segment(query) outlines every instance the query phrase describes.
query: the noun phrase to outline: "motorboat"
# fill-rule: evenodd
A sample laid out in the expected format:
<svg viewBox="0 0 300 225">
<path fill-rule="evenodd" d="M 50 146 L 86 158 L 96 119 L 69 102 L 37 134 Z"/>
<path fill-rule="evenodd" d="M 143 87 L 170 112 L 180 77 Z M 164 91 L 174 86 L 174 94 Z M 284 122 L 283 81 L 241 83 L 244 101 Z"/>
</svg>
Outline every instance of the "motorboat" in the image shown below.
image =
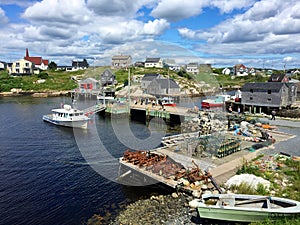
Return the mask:
<svg viewBox="0 0 300 225">
<path fill-rule="evenodd" d="M 204 108 L 219 107 L 223 106 L 225 102 L 230 100 L 231 98 L 231 96 L 229 95 L 223 94 L 225 95 L 217 95 L 213 98 L 210 98 L 202 100 L 201 104 L 202 108 Z"/>
<path fill-rule="evenodd" d="M 199 215 L 202 218 L 226 221 L 245 222 L 255 222 L 264 220 L 268 219 L 273 220 L 277 219 L 281 217 L 285 217 L 300 216 L 300 202 L 293 200 L 284 198 L 269 196 L 252 195 L 238 194 L 203 194 L 201 199 L 195 199 L 189 202 L 189 206 L 197 208 Z"/>
<path fill-rule="evenodd" d="M 163 106 L 176 106 L 176 103 L 175 103 L 173 98 L 171 97 L 163 97 L 161 100 Z"/>
<path fill-rule="evenodd" d="M 91 119 L 86 115 L 85 115 L 83 111 L 74 108 L 73 109 L 71 105 L 66 104 L 61 107 L 63 108 L 52 109 L 52 113 L 51 114 L 43 115 L 42 119 L 45 121 L 56 125 L 70 127 L 87 129 L 88 121 Z"/>
</svg>

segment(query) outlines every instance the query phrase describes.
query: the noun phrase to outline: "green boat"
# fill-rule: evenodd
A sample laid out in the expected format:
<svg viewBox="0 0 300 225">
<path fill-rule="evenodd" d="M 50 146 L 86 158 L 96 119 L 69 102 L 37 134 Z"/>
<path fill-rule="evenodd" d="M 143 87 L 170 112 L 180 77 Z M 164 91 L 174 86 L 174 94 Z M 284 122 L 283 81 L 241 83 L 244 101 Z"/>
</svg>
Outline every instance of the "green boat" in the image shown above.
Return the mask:
<svg viewBox="0 0 300 225">
<path fill-rule="evenodd" d="M 196 199 L 190 202 L 190 207 L 196 207 L 201 218 L 227 221 L 244 222 L 253 222 L 260 221 L 268 219 L 274 220 L 280 217 L 285 217 L 300 216 L 300 202 L 294 200 L 276 197 L 264 196 L 253 195 L 231 194 L 202 194 L 202 200 Z"/>
</svg>

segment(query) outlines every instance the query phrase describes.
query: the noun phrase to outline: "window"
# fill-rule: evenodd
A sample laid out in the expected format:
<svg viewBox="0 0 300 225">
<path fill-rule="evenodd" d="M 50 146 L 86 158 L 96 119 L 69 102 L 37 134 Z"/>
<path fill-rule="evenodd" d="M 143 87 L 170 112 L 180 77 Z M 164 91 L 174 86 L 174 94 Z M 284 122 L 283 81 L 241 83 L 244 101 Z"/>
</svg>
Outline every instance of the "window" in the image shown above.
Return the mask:
<svg viewBox="0 0 300 225">
<path fill-rule="evenodd" d="M 29 67 L 29 63 L 25 63 L 25 66 L 28 67 Z"/>
<path fill-rule="evenodd" d="M 250 93 L 253 93 L 253 89 L 250 89 Z"/>
<path fill-rule="evenodd" d="M 253 100 L 253 97 L 252 96 L 248 99 Z"/>
<path fill-rule="evenodd" d="M 270 102 L 273 100 L 270 98 L 266 99 Z"/>
<path fill-rule="evenodd" d="M 271 90 L 267 90 L 269 91 L 266 93 L 271 94 Z"/>
<path fill-rule="evenodd" d="M 16 67 L 20 67 L 20 63 L 18 61 L 16 64 Z"/>
</svg>

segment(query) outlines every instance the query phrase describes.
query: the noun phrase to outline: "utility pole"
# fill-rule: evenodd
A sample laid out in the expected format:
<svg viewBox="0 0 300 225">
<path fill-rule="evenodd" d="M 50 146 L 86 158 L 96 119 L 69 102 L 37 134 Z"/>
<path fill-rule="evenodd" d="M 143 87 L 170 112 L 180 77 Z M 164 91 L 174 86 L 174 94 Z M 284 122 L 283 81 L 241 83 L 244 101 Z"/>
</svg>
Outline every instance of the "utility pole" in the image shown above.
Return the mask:
<svg viewBox="0 0 300 225">
<path fill-rule="evenodd" d="M 131 86 L 130 81 L 130 68 L 129 66 L 128 73 L 128 97 L 129 107 L 128 111 L 129 109 L 129 115 L 130 113 L 131 100 L 130 95 L 130 84 Z"/>
</svg>

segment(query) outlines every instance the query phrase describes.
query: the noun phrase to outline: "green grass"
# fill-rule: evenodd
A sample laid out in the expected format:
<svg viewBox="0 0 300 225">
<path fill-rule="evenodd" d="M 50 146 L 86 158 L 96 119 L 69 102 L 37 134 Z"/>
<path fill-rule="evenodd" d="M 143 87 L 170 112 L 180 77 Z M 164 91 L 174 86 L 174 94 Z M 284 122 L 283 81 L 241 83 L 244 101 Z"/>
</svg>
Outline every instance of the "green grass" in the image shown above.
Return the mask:
<svg viewBox="0 0 300 225">
<path fill-rule="evenodd" d="M 24 91 L 58 91 L 71 90 L 77 87 L 77 83 L 71 80 L 71 76 L 77 75 L 79 73 L 71 72 L 59 72 L 47 71 L 48 75 L 45 82 L 40 84 L 36 84 L 35 82 L 40 79 L 39 75 L 23 76 L 19 76 L 13 77 L 8 75 L 7 71 L 2 71 L 0 74 L 0 92 L 7 92 L 14 88 L 22 89 Z"/>
</svg>

